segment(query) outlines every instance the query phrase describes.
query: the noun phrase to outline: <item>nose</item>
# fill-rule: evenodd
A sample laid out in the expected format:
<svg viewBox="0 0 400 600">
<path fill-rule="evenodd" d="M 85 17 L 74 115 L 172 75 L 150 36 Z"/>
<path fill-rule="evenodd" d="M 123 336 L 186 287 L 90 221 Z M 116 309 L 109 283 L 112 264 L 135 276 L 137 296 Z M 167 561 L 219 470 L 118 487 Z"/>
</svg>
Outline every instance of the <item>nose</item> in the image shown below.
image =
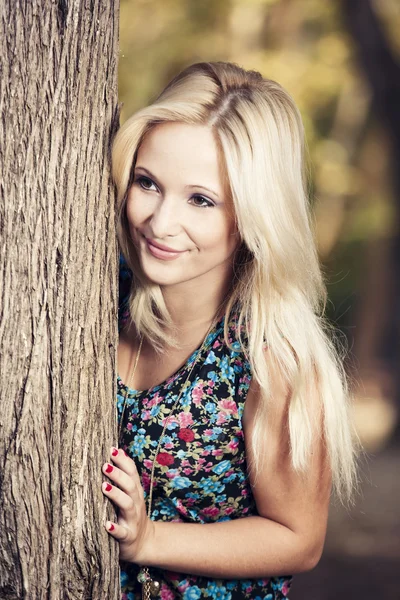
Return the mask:
<svg viewBox="0 0 400 600">
<path fill-rule="evenodd" d="M 177 203 L 172 197 L 166 197 L 160 199 L 156 206 L 154 211 L 150 218 L 149 223 L 154 238 L 161 239 L 171 236 L 176 236 L 181 231 L 180 214 Z"/>
</svg>

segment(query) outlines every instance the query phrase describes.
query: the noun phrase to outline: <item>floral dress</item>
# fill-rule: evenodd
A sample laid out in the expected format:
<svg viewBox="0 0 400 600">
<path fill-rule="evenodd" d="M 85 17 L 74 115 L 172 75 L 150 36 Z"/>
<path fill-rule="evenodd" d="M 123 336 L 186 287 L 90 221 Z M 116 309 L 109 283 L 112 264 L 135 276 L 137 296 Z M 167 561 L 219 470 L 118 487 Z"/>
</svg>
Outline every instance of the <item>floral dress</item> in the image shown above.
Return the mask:
<svg viewBox="0 0 400 600">
<path fill-rule="evenodd" d="M 235 322 L 229 323 L 229 340 L 233 346 L 232 351 L 224 342 L 224 317 L 209 334 L 191 375 L 186 389 L 169 421 L 156 462 L 151 519 L 190 523 L 210 523 L 230 520 L 258 514 L 248 478 L 242 420 L 244 405 L 251 378 L 250 367 L 235 339 Z M 199 350 L 196 350 L 178 371 L 161 384 L 145 391 L 128 389 L 118 376 L 117 412 L 121 419 L 125 391 L 127 400 L 121 431 L 122 447 L 135 461 L 144 491 L 145 499 L 148 495 L 153 457 L 166 420 Z M 253 599 L 258 600 L 279 600 L 287 598 L 291 582 L 291 576 L 251 579 L 220 579 L 174 572 L 150 567 L 148 572 L 162 583 L 159 596 L 162 600 L 211 598 L 221 600 Z M 121 563 L 121 576 L 122 600 L 139 600 L 141 596 L 141 584 L 136 580 L 140 567 L 135 564 Z M 128 313 L 125 309 L 120 320 L 121 327 Z"/>
</svg>

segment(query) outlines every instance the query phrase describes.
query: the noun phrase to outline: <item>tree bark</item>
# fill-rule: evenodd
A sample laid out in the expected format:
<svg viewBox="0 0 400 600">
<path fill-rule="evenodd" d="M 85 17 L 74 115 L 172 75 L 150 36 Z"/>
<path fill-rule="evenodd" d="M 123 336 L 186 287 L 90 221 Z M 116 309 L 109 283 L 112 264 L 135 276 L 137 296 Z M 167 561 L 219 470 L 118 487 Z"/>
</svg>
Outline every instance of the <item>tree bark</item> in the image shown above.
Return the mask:
<svg viewBox="0 0 400 600">
<path fill-rule="evenodd" d="M 117 547 L 102 525 L 113 514 L 101 492 L 101 467 L 116 439 L 115 382 L 115 358 L 117 334 L 117 249 L 115 235 L 115 194 L 110 180 L 109 147 L 118 120 L 117 73 L 119 0 L 3 0 L 0 5 L 0 111 L 1 115 L 0 160 L 2 167 L 0 182 L 0 500 L 0 599 L 88 599 L 115 600 L 120 596 Z"/>
</svg>

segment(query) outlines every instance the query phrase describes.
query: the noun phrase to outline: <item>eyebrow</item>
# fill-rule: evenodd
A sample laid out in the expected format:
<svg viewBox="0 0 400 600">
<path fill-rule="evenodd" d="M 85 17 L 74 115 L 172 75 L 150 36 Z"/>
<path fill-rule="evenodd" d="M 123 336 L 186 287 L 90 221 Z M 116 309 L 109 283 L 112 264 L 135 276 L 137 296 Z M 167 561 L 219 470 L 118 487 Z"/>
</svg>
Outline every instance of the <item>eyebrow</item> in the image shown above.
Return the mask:
<svg viewBox="0 0 400 600">
<path fill-rule="evenodd" d="M 218 193 L 213 190 L 202 185 L 198 185 L 194 184 L 195 185 L 188 185 L 184 187 L 190 189 L 196 188 L 200 188 L 207 191 L 215 196 L 219 199 L 219 197 Z M 142 166 L 138 165 L 136 165 L 134 170 L 139 169 L 144 172 L 150 177 L 155 180 L 157 184 L 158 180 L 149 170 Z"/>
</svg>

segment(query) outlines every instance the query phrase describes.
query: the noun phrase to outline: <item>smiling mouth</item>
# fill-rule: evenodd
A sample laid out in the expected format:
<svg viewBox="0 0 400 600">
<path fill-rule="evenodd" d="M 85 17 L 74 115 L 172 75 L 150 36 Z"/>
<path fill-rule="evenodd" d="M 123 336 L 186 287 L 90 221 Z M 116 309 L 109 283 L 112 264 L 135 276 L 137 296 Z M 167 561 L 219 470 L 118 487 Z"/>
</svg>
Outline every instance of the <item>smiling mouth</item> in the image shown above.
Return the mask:
<svg viewBox="0 0 400 600">
<path fill-rule="evenodd" d="M 173 260 L 177 258 L 181 255 L 187 251 L 179 251 L 168 248 L 157 243 L 150 239 L 145 237 L 145 239 L 149 252 L 155 257 L 162 260 Z"/>
</svg>

